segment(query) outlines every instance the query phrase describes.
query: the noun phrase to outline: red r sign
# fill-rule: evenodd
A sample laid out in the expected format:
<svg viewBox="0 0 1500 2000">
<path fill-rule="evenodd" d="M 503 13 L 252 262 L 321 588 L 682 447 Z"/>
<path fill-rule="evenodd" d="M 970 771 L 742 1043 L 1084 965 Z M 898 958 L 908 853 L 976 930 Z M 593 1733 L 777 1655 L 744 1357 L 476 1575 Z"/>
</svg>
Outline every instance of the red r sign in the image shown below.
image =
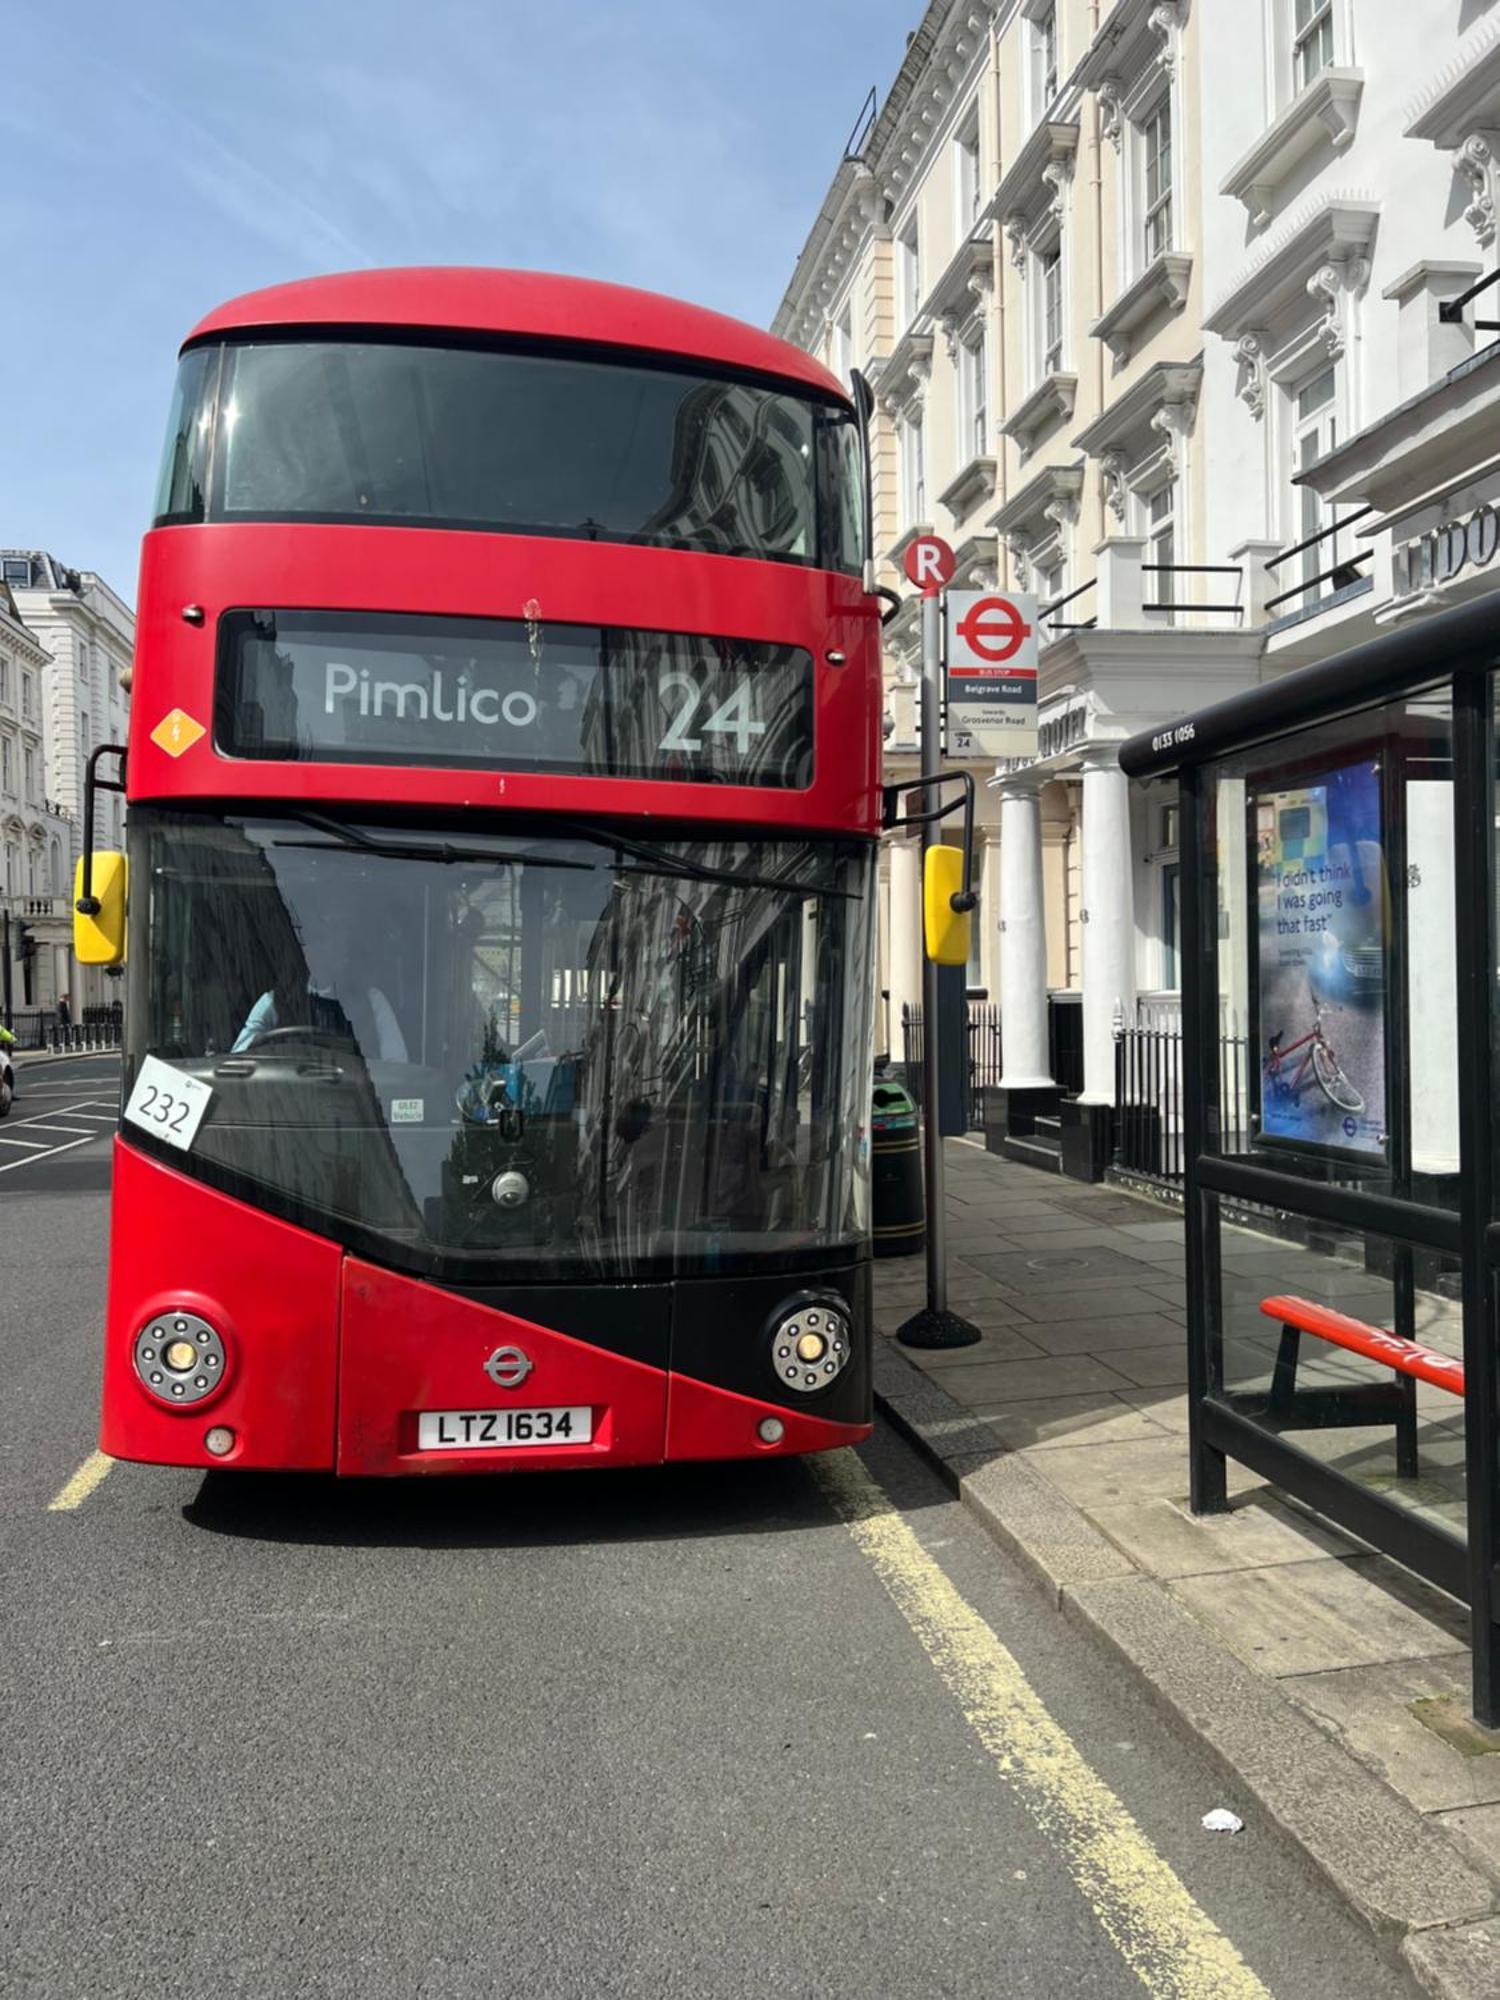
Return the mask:
<svg viewBox="0 0 1500 2000">
<path fill-rule="evenodd" d="M 983 661 L 999 664 L 1011 659 L 1031 635 L 1032 627 L 1026 623 L 1015 605 L 1003 597 L 991 596 L 974 603 L 955 628 L 973 656 Z"/>
<path fill-rule="evenodd" d="M 953 575 L 956 564 L 955 552 L 946 541 L 936 536 L 918 536 L 907 548 L 904 559 L 904 568 L 909 581 L 925 595 L 934 595 L 947 586 Z"/>
</svg>

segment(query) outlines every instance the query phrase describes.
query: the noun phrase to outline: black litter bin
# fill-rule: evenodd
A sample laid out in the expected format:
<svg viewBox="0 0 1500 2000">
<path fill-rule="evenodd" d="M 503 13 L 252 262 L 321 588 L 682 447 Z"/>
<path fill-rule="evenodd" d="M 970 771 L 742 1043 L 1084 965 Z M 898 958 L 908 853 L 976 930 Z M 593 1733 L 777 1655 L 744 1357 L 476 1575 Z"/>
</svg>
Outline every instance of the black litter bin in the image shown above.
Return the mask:
<svg viewBox="0 0 1500 2000">
<path fill-rule="evenodd" d="M 877 1257 L 919 1254 L 925 1249 L 925 1214 L 921 1148 L 917 1108 L 905 1088 L 889 1080 L 878 1080 L 874 1086 L 872 1126 L 872 1229 L 874 1253 Z"/>
</svg>

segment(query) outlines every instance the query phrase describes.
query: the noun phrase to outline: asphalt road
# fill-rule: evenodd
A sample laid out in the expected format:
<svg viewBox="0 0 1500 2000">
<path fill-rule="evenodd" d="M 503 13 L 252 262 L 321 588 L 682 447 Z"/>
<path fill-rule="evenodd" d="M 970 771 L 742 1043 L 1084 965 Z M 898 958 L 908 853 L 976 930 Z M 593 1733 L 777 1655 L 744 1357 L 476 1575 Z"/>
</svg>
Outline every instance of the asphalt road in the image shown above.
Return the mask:
<svg viewBox="0 0 1500 2000">
<path fill-rule="evenodd" d="M 1098 1996 L 1262 1994 L 1379 2000 L 1411 1990 L 1230 1791 L 1042 1600 L 899 1441 L 882 1433 L 860 1457 L 627 1474 L 359 1487 L 114 1466 L 75 1508 L 50 1507 L 93 1448 L 107 1223 L 103 1139 L 0 1173 L 0 1365 L 9 1388 L 0 1443 L 0 1989 L 8 1996 L 652 1996 Z M 1220 1803 L 1246 1811 L 1242 1835 L 1207 1835 L 1200 1816 Z M 111 1091 L 98 1065 L 76 1081 L 79 1104 Z M 13 1114 L 23 1122 L 50 1086 L 37 1071 Z M 1239 1973 L 1206 1971 L 1198 1950 L 1228 1954 Z"/>
</svg>

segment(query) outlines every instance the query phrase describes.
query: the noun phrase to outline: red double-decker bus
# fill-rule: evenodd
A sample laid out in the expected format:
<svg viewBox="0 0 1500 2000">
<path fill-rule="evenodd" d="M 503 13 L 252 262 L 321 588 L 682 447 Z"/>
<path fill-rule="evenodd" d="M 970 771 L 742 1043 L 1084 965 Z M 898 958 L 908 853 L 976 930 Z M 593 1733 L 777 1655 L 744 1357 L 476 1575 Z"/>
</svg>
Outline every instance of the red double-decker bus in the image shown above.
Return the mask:
<svg viewBox="0 0 1500 2000">
<path fill-rule="evenodd" d="M 875 855 L 880 816 L 878 602 L 866 588 L 863 430 L 846 390 L 805 354 L 741 323 L 659 297 L 589 282 L 492 270 L 347 274 L 251 294 L 208 315 L 184 344 L 153 525 L 144 539 L 130 737 L 126 1101 L 116 1147 L 101 1445 L 147 1462 L 387 1474 L 642 1463 L 814 1450 L 863 1438 L 870 1421 L 867 1201 Z M 93 959 L 115 954 L 125 867 L 90 851 L 80 926 Z"/>
</svg>

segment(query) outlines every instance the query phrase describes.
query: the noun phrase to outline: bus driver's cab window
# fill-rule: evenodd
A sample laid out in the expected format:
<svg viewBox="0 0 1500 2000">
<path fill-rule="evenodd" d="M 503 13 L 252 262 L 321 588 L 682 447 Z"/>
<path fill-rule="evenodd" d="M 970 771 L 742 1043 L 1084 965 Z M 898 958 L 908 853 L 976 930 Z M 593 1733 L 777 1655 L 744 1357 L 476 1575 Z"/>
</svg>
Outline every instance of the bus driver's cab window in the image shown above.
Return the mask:
<svg viewBox="0 0 1500 2000">
<path fill-rule="evenodd" d="M 353 1041 L 367 1061 L 408 1063 L 408 1046 L 395 1009 L 382 984 L 382 961 L 390 962 L 389 938 L 370 935 L 363 899 L 352 893 L 352 884 L 333 889 L 320 908 L 300 910 L 303 964 L 287 967 L 280 979 L 274 979 L 258 994 L 232 1046 L 233 1053 L 251 1053 L 274 1035 L 288 1041 L 306 1033 L 324 1039 Z"/>
</svg>

